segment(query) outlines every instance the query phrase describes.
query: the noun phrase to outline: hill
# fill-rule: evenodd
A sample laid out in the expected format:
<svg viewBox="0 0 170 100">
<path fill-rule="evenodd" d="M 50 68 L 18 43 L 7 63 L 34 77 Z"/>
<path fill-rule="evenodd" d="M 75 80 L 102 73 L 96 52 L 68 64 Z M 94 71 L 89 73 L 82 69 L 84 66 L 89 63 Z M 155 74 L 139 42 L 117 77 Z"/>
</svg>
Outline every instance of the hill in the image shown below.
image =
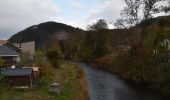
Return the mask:
<svg viewBox="0 0 170 100">
<path fill-rule="evenodd" d="M 58 38 L 57 35 L 58 34 L 60 34 L 62 32 L 70 34 L 79 33 L 83 33 L 84 31 L 78 28 L 75 28 L 71 26 L 65 24 L 54 22 L 44 22 L 46 23 L 41 23 L 38 25 L 34 25 L 27 28 L 17 33 L 10 38 L 9 39 L 8 41 L 11 43 L 17 43 L 31 41 L 35 41 L 37 46 L 41 46 L 46 40 L 53 38 Z"/>
<path fill-rule="evenodd" d="M 149 19 L 145 21 L 140 23 L 137 25 L 135 26 L 140 27 L 143 25 L 146 26 L 158 25 L 162 27 L 165 26 L 163 27 L 168 26 L 170 25 L 170 16 L 160 16 L 158 17 Z"/>
<path fill-rule="evenodd" d="M 84 36 L 86 37 L 88 33 L 91 34 L 91 33 L 95 33 L 94 31 L 92 32 L 81 30 L 83 29 L 75 28 L 73 27 L 65 24 L 54 22 L 44 22 L 46 23 L 41 23 L 37 25 L 33 25 L 13 35 L 13 36 L 8 39 L 9 43 L 19 43 L 31 41 L 35 41 L 36 43 L 36 47 L 42 47 L 44 43 L 48 41 L 47 40 L 68 38 L 68 34 L 70 37 L 70 35 L 79 40 Z M 130 33 L 128 33 L 128 29 L 110 29 L 106 30 L 106 33 L 111 34 L 110 37 L 114 45 L 123 44 L 127 42 L 127 38 L 129 38 L 133 35 Z"/>
</svg>

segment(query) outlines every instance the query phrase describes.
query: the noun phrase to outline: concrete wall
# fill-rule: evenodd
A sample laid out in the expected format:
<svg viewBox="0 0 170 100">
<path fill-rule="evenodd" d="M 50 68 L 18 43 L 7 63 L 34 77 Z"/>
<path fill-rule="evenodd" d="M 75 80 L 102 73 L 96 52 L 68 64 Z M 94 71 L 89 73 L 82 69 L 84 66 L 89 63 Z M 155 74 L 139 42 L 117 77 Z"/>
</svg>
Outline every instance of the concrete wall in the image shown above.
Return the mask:
<svg viewBox="0 0 170 100">
<path fill-rule="evenodd" d="M 30 59 L 33 59 L 33 55 L 35 54 L 35 41 L 33 41 L 29 42 L 21 43 L 21 47 L 22 53 L 29 53 L 30 55 Z"/>
</svg>

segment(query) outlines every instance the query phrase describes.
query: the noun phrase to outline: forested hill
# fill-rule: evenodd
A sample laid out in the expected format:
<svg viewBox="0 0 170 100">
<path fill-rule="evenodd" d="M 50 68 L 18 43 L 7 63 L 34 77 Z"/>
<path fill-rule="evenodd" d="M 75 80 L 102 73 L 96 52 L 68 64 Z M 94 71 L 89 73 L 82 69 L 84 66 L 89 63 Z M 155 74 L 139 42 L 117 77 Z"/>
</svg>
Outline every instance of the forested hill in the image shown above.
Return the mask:
<svg viewBox="0 0 170 100">
<path fill-rule="evenodd" d="M 37 41 L 35 42 L 39 45 L 44 44 L 42 43 L 48 39 L 56 37 L 54 36 L 56 35 L 60 32 L 65 32 L 70 34 L 75 33 L 80 33 L 84 32 L 84 31 L 78 28 L 75 28 L 71 26 L 65 24 L 54 22 L 44 22 L 46 23 L 42 23 L 38 25 L 34 25 L 27 28 L 17 33 L 10 38 L 9 37 L 9 42 L 13 43 L 22 42 L 33 41 Z"/>
<path fill-rule="evenodd" d="M 147 20 L 140 23 L 133 27 L 131 28 L 147 28 L 155 26 L 164 27 L 169 27 L 170 23 L 170 16 L 158 16 L 160 17 L 152 18 L 151 18 Z"/>
<path fill-rule="evenodd" d="M 85 31 L 81 29 L 70 26 L 65 24 L 54 22 L 46 22 L 38 25 L 34 25 L 27 28 L 19 32 L 12 36 L 9 40 L 10 43 L 24 42 L 31 41 L 36 41 L 36 45 L 39 47 L 40 47 L 48 40 L 50 40 L 55 39 L 57 34 L 62 34 L 67 33 L 73 35 L 71 36 L 78 39 L 76 40 L 80 42 L 81 37 L 82 39 L 86 37 L 86 40 L 90 39 L 94 40 L 95 38 L 99 37 L 99 32 L 91 31 Z M 110 29 L 112 30 L 106 29 L 103 34 L 104 35 L 108 35 L 107 38 L 108 36 L 110 40 L 107 40 L 112 42 L 111 45 L 113 46 L 118 45 L 125 44 L 133 38 L 137 38 L 136 37 L 141 30 L 142 32 L 142 26 L 146 26 L 146 30 L 144 31 L 151 30 L 148 28 L 151 28 L 155 26 L 159 26 L 161 27 L 169 25 L 170 21 L 169 23 L 170 16 L 163 16 L 161 17 L 153 18 L 139 24 L 129 29 Z M 145 35 L 149 34 L 148 32 L 144 32 Z M 93 33 L 95 34 L 90 34 Z M 101 36 L 104 37 L 106 36 Z"/>
<path fill-rule="evenodd" d="M 19 43 L 31 41 L 35 41 L 37 46 L 40 47 L 42 47 L 43 44 L 46 44 L 44 43 L 49 41 L 47 40 L 53 40 L 55 39 L 57 34 L 63 34 L 65 32 L 72 35 L 72 37 L 77 38 L 79 41 L 81 36 L 82 39 L 84 35 L 85 38 L 90 32 L 90 38 L 91 37 L 95 37 L 98 35 L 96 34 L 91 34 L 92 33 L 98 33 L 94 31 L 85 31 L 81 29 L 77 28 L 75 28 L 71 26 L 65 24 L 54 22 L 46 22 L 38 25 L 34 25 L 27 28 L 17 33 L 10 38 L 9 37 L 9 42 L 12 43 Z M 115 45 L 118 44 L 126 42 L 126 38 L 128 38 L 133 34 L 128 33 L 127 29 L 121 30 L 123 29 L 113 29 L 109 30 L 105 30 L 106 35 L 110 35 Z"/>
</svg>

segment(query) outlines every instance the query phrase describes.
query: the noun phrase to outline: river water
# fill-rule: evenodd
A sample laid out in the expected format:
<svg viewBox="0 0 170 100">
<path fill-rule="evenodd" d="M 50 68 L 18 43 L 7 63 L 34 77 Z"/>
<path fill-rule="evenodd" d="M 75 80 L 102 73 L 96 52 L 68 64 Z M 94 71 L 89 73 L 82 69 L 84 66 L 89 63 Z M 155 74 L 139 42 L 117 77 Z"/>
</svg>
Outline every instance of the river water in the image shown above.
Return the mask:
<svg viewBox="0 0 170 100">
<path fill-rule="evenodd" d="M 126 82 L 119 78 L 117 76 L 110 73 L 109 72 L 94 68 L 88 65 L 81 63 L 80 62 L 80 67 L 84 70 L 88 84 L 89 90 L 90 100 L 170 100 L 170 99 L 164 97 L 155 92 L 152 91 L 148 89 L 139 89 L 134 86 L 127 84 Z"/>
</svg>

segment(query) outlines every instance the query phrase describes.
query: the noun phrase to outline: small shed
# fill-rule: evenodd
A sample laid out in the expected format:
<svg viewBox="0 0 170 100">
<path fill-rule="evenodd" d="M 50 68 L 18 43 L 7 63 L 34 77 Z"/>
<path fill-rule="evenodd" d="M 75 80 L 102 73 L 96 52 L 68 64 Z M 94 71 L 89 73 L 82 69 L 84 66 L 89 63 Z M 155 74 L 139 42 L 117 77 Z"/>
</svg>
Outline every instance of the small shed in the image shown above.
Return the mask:
<svg viewBox="0 0 170 100">
<path fill-rule="evenodd" d="M 33 75 L 34 79 L 38 79 L 39 77 L 39 67 L 32 67 L 33 71 Z"/>
<path fill-rule="evenodd" d="M 23 68 L 27 68 L 25 69 L 30 68 L 32 69 L 32 74 L 33 86 L 35 87 L 39 85 L 39 67 L 21 67 Z"/>
<path fill-rule="evenodd" d="M 4 70 L 3 73 L 3 74 L 5 77 L 6 84 L 7 84 L 15 88 L 32 88 L 33 86 L 33 72 L 32 68 L 8 68 Z"/>
<path fill-rule="evenodd" d="M 27 69 L 27 68 L 31 68 L 33 72 L 33 77 L 34 79 L 38 79 L 39 77 L 39 67 L 21 67 Z"/>
</svg>

